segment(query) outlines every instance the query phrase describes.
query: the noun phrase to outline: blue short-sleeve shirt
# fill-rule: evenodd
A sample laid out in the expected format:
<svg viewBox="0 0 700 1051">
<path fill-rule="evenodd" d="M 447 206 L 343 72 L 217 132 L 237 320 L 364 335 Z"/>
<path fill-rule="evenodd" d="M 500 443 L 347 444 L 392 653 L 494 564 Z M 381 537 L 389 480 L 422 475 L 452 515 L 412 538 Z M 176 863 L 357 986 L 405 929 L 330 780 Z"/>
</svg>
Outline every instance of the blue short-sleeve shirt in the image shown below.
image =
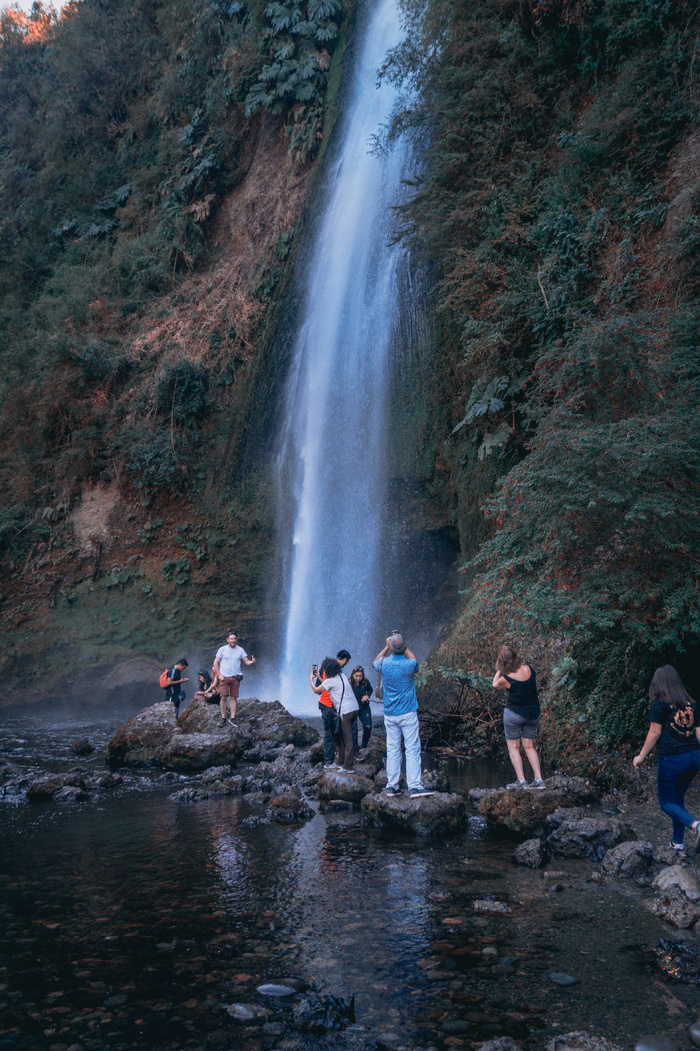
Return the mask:
<svg viewBox="0 0 700 1051">
<path fill-rule="evenodd" d="M 393 716 L 406 714 L 417 710 L 418 704 L 414 681 L 414 677 L 418 667 L 418 662 L 414 659 L 399 654 L 391 654 L 381 660 L 374 661 L 374 669 L 382 672 L 382 678 L 384 709 L 386 715 Z"/>
</svg>

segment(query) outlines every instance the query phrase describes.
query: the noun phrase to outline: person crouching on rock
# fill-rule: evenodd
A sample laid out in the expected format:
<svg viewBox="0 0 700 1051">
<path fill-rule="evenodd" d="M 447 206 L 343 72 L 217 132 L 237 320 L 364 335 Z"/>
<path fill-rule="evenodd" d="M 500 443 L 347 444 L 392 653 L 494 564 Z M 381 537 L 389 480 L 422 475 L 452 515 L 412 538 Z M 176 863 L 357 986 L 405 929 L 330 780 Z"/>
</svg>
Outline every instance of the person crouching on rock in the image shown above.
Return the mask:
<svg viewBox="0 0 700 1051">
<path fill-rule="evenodd" d="M 353 744 L 353 724 L 357 716 L 359 706 L 348 680 L 342 671 L 339 661 L 333 658 L 327 658 L 321 663 L 320 672 L 322 682 L 317 686 L 318 676 L 312 669 L 310 677 L 311 686 L 314 692 L 319 695 L 325 690 L 330 696 L 334 710 L 340 718 L 341 732 L 338 744 L 338 757 L 336 767 L 346 772 L 352 772 L 354 768 L 355 756 Z"/>
<path fill-rule="evenodd" d="M 218 690 L 218 677 L 214 674 L 214 678 L 205 670 L 199 670 L 198 677 L 199 688 L 194 696 L 194 700 L 204 700 L 208 703 L 213 704 L 219 704 L 220 700 L 220 696 Z"/>
<path fill-rule="evenodd" d="M 521 662 L 515 650 L 507 645 L 501 645 L 498 655 L 493 685 L 495 689 L 508 689 L 509 695 L 503 715 L 504 730 L 510 759 L 518 780 L 509 784 L 508 788 L 530 788 L 541 789 L 545 787 L 541 774 L 539 758 L 534 742 L 539 724 L 540 711 L 535 672 L 531 665 Z M 525 776 L 520 748 L 521 741 L 534 775 L 533 785 L 528 786 Z"/>
<path fill-rule="evenodd" d="M 683 851 L 685 828 L 692 829 L 695 850 L 700 846 L 700 822 L 685 811 L 684 802 L 686 792 L 700 768 L 700 715 L 696 703 L 686 690 L 674 666 L 667 665 L 656 669 L 650 685 L 650 726 L 642 748 L 632 761 L 636 769 L 642 764 L 657 742 L 659 752 L 657 775 L 658 798 L 661 809 L 671 817 L 673 830 L 672 847 L 679 852 Z"/>
<path fill-rule="evenodd" d="M 436 794 L 423 786 L 421 767 L 421 748 L 418 717 L 418 703 L 414 680 L 419 664 L 412 651 L 407 647 L 401 634 L 396 632 L 386 639 L 386 645 L 375 659 L 372 667 L 382 675 L 383 698 L 387 756 L 386 765 L 388 783 L 386 787 L 387 795 L 400 795 L 399 781 L 401 770 L 401 744 L 403 739 L 406 761 L 406 780 L 410 798 L 429 796 Z"/>
</svg>

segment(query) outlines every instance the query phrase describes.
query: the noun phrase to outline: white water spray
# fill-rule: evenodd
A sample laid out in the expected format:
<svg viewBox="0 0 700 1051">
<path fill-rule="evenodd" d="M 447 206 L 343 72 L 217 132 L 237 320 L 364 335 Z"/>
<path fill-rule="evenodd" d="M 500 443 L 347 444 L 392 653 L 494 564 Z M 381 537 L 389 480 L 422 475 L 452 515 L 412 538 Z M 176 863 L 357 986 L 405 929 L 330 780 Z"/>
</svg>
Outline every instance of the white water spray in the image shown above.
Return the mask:
<svg viewBox="0 0 700 1051">
<path fill-rule="evenodd" d="M 398 246 L 390 246 L 393 223 L 392 207 L 401 201 L 408 160 L 401 145 L 379 157 L 370 152 L 372 136 L 390 119 L 396 90 L 385 82 L 377 87 L 377 72 L 389 49 L 400 42 L 402 34 L 395 0 L 378 0 L 368 19 L 360 45 L 338 150 L 330 171 L 327 200 L 309 266 L 302 319 L 294 350 L 283 410 L 284 423 L 278 451 L 282 542 L 287 545 L 284 579 L 286 613 L 280 698 L 290 710 L 301 714 L 316 711 L 316 700 L 307 683 L 311 664 L 343 647 L 350 649 L 355 659 L 367 663 L 381 646 L 382 629 L 376 622 L 382 587 L 382 552 L 386 550 L 385 517 L 387 478 L 388 406 L 393 337 L 398 307 L 397 271 L 403 254 Z"/>
</svg>

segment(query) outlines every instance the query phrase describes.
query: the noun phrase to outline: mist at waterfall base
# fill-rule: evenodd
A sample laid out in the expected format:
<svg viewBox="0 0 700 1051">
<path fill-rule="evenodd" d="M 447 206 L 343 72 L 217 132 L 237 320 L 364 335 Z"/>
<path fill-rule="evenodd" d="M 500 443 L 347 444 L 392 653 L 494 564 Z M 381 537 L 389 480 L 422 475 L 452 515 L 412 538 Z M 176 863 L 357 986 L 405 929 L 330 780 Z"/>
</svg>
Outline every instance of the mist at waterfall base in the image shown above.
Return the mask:
<svg viewBox="0 0 700 1051">
<path fill-rule="evenodd" d="M 405 307 L 405 258 L 401 247 L 393 244 L 393 208 L 405 197 L 404 181 L 412 168 L 407 149 L 400 144 L 379 154 L 371 152 L 372 140 L 389 121 L 396 97 L 393 85 L 377 82 L 377 73 L 388 51 L 403 39 L 395 0 L 380 0 L 367 11 L 347 89 L 347 104 L 334 154 L 329 161 L 324 201 L 305 278 L 302 309 L 283 401 L 277 463 L 281 579 L 277 582 L 283 611 L 277 695 L 292 712 L 309 715 L 318 709 L 308 681 L 312 664 L 346 647 L 366 668 L 392 629 L 400 628 L 398 594 L 404 595 L 406 566 L 392 560 L 394 510 L 389 504 L 389 417 L 392 410 L 392 376 L 401 363 L 398 317 Z M 426 652 L 430 642 L 419 640 Z"/>
</svg>

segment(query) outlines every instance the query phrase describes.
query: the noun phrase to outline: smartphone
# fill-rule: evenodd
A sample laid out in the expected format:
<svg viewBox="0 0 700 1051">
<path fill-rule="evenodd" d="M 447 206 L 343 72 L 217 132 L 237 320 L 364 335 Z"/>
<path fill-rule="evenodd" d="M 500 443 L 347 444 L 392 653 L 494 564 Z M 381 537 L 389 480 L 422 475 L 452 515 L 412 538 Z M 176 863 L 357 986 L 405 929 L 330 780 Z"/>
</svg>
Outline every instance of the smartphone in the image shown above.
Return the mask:
<svg viewBox="0 0 700 1051">
<path fill-rule="evenodd" d="M 314 665 L 316 664 L 312 665 L 312 671 L 313 673 L 317 673 L 318 671 L 318 665 Z"/>
</svg>

